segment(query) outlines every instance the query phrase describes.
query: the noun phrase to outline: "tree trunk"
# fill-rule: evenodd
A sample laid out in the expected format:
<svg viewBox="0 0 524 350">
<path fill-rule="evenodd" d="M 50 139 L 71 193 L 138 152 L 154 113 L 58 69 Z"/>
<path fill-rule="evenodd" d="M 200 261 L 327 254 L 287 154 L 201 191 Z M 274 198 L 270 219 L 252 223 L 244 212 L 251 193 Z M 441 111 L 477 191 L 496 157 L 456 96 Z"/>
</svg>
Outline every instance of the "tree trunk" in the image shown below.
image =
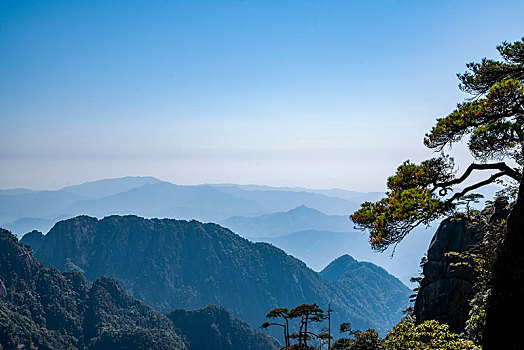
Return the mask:
<svg viewBox="0 0 524 350">
<path fill-rule="evenodd" d="M 285 343 L 286 347 L 288 347 L 290 346 L 289 329 L 289 323 L 287 318 L 284 318 L 286 323 L 286 330 Z"/>
<path fill-rule="evenodd" d="M 491 296 L 487 310 L 487 316 L 484 334 L 484 346 L 486 350 L 507 349 L 524 349 L 524 344 L 522 335 L 524 331 L 524 207 L 524 177 L 520 186 L 517 200 L 508 218 L 506 230 L 506 236 L 493 267 Z"/>
<path fill-rule="evenodd" d="M 307 330 L 308 326 L 308 314 L 306 314 L 305 323 L 305 330 L 304 345 L 308 346 L 307 345 L 307 340 L 308 334 Z"/>
</svg>

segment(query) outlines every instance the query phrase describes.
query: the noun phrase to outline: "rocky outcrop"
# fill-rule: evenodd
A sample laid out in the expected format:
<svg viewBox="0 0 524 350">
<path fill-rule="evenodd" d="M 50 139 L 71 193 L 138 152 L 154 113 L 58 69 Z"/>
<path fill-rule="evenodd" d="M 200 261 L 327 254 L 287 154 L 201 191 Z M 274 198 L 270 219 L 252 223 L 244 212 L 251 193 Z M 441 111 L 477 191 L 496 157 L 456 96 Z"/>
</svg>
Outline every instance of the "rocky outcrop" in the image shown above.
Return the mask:
<svg viewBox="0 0 524 350">
<path fill-rule="evenodd" d="M 20 242 L 29 246 L 32 248 L 33 252 L 37 251 L 40 247 L 45 237 L 42 232 L 36 230 L 32 230 L 34 231 L 29 232 L 24 235 L 20 241 Z"/>
<path fill-rule="evenodd" d="M 497 254 L 492 271 L 492 282 L 491 297 L 488 304 L 487 311 L 486 325 L 484 331 L 484 348 L 489 350 L 504 349 L 524 349 L 524 342 L 521 335 L 524 328 L 524 255 L 522 251 L 524 244 L 524 184 L 524 176 L 519 189 L 518 198 L 510 213 L 507 222 L 505 238 Z"/>
<path fill-rule="evenodd" d="M 467 219 L 448 218 L 441 223 L 434 236 L 429 246 L 427 260 L 423 267 L 423 277 L 415 304 L 415 315 L 418 323 L 433 319 L 448 324 L 453 332 L 459 333 L 464 330 L 470 308 L 469 301 L 474 296 L 473 286 L 475 279 L 474 271 L 468 266 L 457 264 L 457 259 L 445 254 L 451 252 L 465 252 L 481 242 L 484 235 L 482 231 L 471 225 Z"/>
</svg>

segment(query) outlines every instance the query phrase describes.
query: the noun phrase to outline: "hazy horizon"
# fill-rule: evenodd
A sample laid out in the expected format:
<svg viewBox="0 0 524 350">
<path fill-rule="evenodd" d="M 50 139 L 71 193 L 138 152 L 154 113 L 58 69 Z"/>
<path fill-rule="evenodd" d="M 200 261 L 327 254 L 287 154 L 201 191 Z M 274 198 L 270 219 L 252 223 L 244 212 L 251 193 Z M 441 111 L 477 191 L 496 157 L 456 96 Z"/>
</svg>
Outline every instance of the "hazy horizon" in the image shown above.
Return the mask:
<svg viewBox="0 0 524 350">
<path fill-rule="evenodd" d="M 486 57 L 498 58 L 496 47 L 503 41 L 516 41 L 524 34 L 523 1 L 446 1 L 432 4 L 418 1 L 371 1 L 363 3 L 335 1 L 263 1 L 185 2 L 159 1 L 151 3 L 127 2 L 4 1 L 0 5 L 0 114 L 2 125 L 0 132 L 0 188 L 55 189 L 98 179 L 132 176 L 151 176 L 179 184 L 228 183 L 344 189 L 364 192 L 384 190 L 386 178 L 407 158 L 417 162 L 433 154 L 422 145 L 423 134 L 429 131 L 437 118 L 446 115 L 466 96 L 458 90 L 456 73 L 464 72 L 466 63 Z M 458 146 L 455 155 L 460 166 L 470 155 Z"/>
<path fill-rule="evenodd" d="M 229 182 L 215 183 L 193 183 L 183 184 L 152 176 L 144 175 L 142 176 L 127 176 L 111 178 L 103 178 L 95 179 L 74 183 L 64 185 L 60 185 L 56 187 L 43 187 L 39 188 L 23 187 L 2 187 L 0 190 L 23 190 L 46 191 L 53 191 L 62 189 L 66 187 L 86 184 L 101 181 L 112 180 L 116 180 L 128 178 L 153 178 L 162 182 L 167 182 L 178 185 L 197 186 L 226 186 L 230 185 L 235 186 L 255 186 L 277 188 L 302 188 L 310 190 L 338 190 L 358 192 L 362 191 L 355 191 L 350 189 L 335 187 L 318 188 L 299 186 L 285 186 L 249 183 L 233 183 Z M 368 191 L 371 192 L 380 192 L 378 191 Z M 367 192 L 361 192 L 364 193 L 369 193 Z"/>
</svg>

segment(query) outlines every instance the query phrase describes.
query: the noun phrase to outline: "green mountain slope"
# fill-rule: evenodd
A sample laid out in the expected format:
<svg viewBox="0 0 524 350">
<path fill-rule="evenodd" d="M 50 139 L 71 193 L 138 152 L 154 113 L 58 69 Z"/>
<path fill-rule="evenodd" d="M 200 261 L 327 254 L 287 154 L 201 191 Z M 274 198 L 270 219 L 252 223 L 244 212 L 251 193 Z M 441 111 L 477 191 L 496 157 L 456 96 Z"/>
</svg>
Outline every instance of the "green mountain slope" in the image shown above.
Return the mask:
<svg viewBox="0 0 524 350">
<path fill-rule="evenodd" d="M 239 319 L 232 316 L 225 308 L 215 305 L 211 305 L 197 310 L 189 311 L 182 309 L 176 310 L 167 314 L 168 318 L 172 321 L 176 328 L 186 336 L 189 341 L 190 349 L 209 350 L 241 349 L 244 350 L 280 348 L 278 342 L 272 338 L 260 333 L 253 332 L 247 323 Z"/>
<path fill-rule="evenodd" d="M 123 290 L 116 281 L 108 278 L 97 279 L 91 287 L 81 274 L 74 272 L 60 273 L 55 269 L 47 268 L 31 256 L 31 251 L 29 247 L 19 243 L 15 237 L 6 230 L 0 229 L 0 344 L 7 349 L 20 347 L 46 349 L 62 349 L 85 348 L 91 349 L 124 348 L 145 348 L 154 343 L 156 349 L 187 349 L 187 344 L 177 333 L 168 318 L 128 295 Z"/>
<path fill-rule="evenodd" d="M 253 243 L 218 225 L 167 219 L 145 219 L 134 216 L 113 216 L 101 219 L 82 216 L 57 223 L 47 235 L 36 255 L 41 260 L 62 270 L 73 267 L 83 270 L 88 280 L 94 280 L 103 275 L 115 278 L 133 295 L 160 311 L 167 312 L 179 308 L 192 309 L 214 304 L 226 307 L 236 316 L 246 321 L 254 328 L 264 322 L 267 311 L 278 306 L 292 307 L 304 303 L 315 303 L 325 306 L 330 303 L 335 310 L 334 323 L 350 320 L 357 328 L 373 328 L 384 331 L 395 323 L 390 320 L 400 318 L 400 307 L 396 304 L 388 308 L 373 304 L 375 299 L 360 297 L 372 292 L 365 284 L 348 288 L 328 281 L 296 259 L 271 245 L 263 243 Z M 375 310 L 371 317 L 361 310 L 362 303 Z M 388 290 L 378 292 L 378 298 L 387 298 Z M 403 306 L 407 301 L 407 294 L 398 300 Z"/>
<path fill-rule="evenodd" d="M 406 295 L 412 291 L 404 285 L 400 280 L 394 278 L 385 270 L 378 266 L 368 262 L 360 262 L 347 255 L 343 255 L 335 260 L 319 273 L 320 275 L 329 280 L 336 283 L 346 289 L 354 291 L 354 295 L 358 301 L 367 300 L 367 303 L 358 302 L 362 311 L 369 315 L 385 318 L 387 323 L 399 321 L 393 311 L 407 305 L 402 303 Z M 367 288 L 365 291 L 359 287 L 365 284 Z M 384 310 L 390 310 L 390 312 L 384 312 Z M 383 291 L 389 291 L 384 294 Z"/>
<path fill-rule="evenodd" d="M 275 339 L 253 331 L 246 323 L 232 316 L 225 308 L 209 306 L 201 310 L 188 311 L 178 310 L 167 317 L 129 295 L 116 280 L 105 277 L 98 278 L 90 285 L 81 273 L 69 271 L 62 274 L 55 269 L 46 267 L 32 256 L 30 247 L 21 243 L 8 231 L 0 228 L 0 349 L 22 348 L 57 349 L 180 349 L 201 350 L 205 344 L 221 345 L 213 348 L 227 350 L 277 350 L 279 346 Z M 38 240 L 27 239 L 28 242 L 39 244 Z M 70 267 L 76 266 L 68 261 Z"/>
</svg>

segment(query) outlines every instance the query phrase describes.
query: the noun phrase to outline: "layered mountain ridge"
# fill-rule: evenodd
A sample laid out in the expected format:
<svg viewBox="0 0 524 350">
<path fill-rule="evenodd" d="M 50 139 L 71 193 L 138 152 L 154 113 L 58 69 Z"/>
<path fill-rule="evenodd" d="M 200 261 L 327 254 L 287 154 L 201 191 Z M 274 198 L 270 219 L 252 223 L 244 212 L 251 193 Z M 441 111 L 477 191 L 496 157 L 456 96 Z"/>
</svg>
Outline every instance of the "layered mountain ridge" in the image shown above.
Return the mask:
<svg viewBox="0 0 524 350">
<path fill-rule="evenodd" d="M 134 216 L 111 216 L 100 220 L 85 215 L 57 223 L 46 236 L 36 256 L 44 262 L 63 271 L 72 268 L 83 270 L 88 281 L 103 276 L 114 277 L 133 295 L 159 311 L 166 312 L 179 308 L 192 309 L 211 304 L 222 305 L 255 328 L 265 321 L 265 314 L 274 307 L 292 307 L 304 303 L 331 304 L 336 311 L 334 323 L 350 320 L 358 328 L 373 328 L 385 332 L 400 316 L 400 310 L 406 305 L 409 289 L 399 282 L 395 292 L 399 298 L 393 302 L 374 304 L 379 300 L 386 300 L 393 291 L 388 289 L 375 291 L 377 299 L 360 297 L 367 294 L 368 286 L 364 284 L 349 289 L 335 282 L 329 282 L 304 264 L 281 250 L 265 243 L 253 243 L 216 224 L 204 224 L 199 222 L 168 219 L 146 219 Z M 392 275 L 380 277 L 396 280 Z M 363 306 L 371 312 L 367 313 L 362 312 Z"/>
<path fill-rule="evenodd" d="M 111 349 L 115 348 L 136 349 L 179 349 L 200 350 L 202 342 L 217 345 L 214 349 L 227 350 L 238 350 L 251 349 L 255 350 L 278 349 L 278 342 L 263 334 L 253 332 L 245 322 L 233 317 L 223 307 L 209 306 L 199 310 L 189 311 L 178 310 L 167 317 L 127 294 L 115 279 L 104 277 L 98 278 L 90 285 L 81 273 L 72 271 L 61 273 L 55 269 L 46 267 L 32 256 L 30 247 L 21 243 L 8 230 L 0 229 L 0 348 L 53 349 Z M 176 317 L 180 312 L 186 317 Z"/>
<path fill-rule="evenodd" d="M 125 177 L 114 179 L 105 179 L 67 187 L 52 191 L 39 191 L 24 189 L 0 190 L 0 223 L 5 227 L 20 235 L 34 229 L 47 233 L 55 222 L 79 215 L 102 217 L 115 214 L 121 215 L 132 214 L 147 217 L 165 217 L 183 219 L 195 219 L 215 222 L 239 215 L 254 216 L 270 213 L 290 210 L 303 204 L 329 214 L 345 214 L 358 207 L 357 202 L 350 199 L 367 195 L 341 190 L 335 193 L 345 195 L 345 199 L 326 192 L 304 189 L 233 185 L 178 185 L 151 177 Z"/>
</svg>

